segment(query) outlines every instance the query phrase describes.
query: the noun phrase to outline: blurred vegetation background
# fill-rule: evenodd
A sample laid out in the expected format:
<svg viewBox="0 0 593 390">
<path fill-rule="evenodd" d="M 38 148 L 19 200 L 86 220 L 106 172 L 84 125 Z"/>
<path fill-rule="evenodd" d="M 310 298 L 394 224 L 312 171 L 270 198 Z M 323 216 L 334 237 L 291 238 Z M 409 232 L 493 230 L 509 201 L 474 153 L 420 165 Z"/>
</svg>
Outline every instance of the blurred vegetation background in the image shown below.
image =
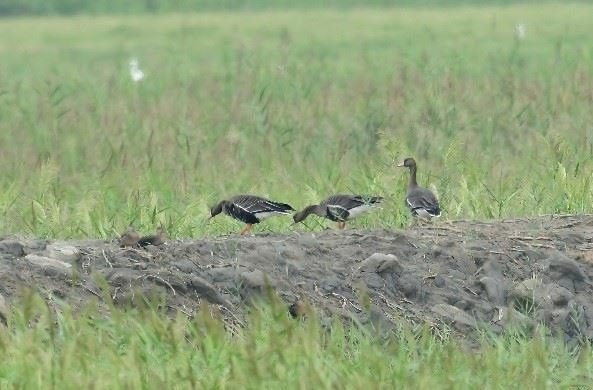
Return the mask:
<svg viewBox="0 0 593 390">
<path fill-rule="evenodd" d="M 410 154 L 418 159 L 420 184 L 434 188 L 441 200 L 445 218 L 498 218 L 556 213 L 584 213 L 593 210 L 593 50 L 589 33 L 593 22 L 593 5 L 536 5 L 396 9 L 227 11 L 196 13 L 16 18 L 0 19 L 0 226 L 0 231 L 55 237 L 113 237 L 131 224 L 148 231 L 163 223 L 172 236 L 213 235 L 238 231 L 238 223 L 222 216 L 207 224 L 209 205 L 237 193 L 258 193 L 300 208 L 336 192 L 371 193 L 387 197 L 384 209 L 352 224 L 361 228 L 400 228 L 408 225 L 408 212 L 403 204 L 407 174 L 393 165 Z M 274 218 L 257 227 L 258 231 L 289 231 L 293 229 L 319 229 L 326 224 L 313 218 L 293 228 L 290 218 Z M 131 80 L 128 62 L 135 57 L 146 77 L 138 83 Z M 516 32 L 521 24 L 525 35 Z"/>
<path fill-rule="evenodd" d="M 124 1 L 116 0 L 0 0 L 0 15 L 41 15 L 62 14 L 67 15 L 85 13 L 104 13 L 108 14 L 123 13 L 131 14 L 157 12 L 170 12 L 240 10 L 292 9 L 335 8 L 340 9 L 356 7 L 432 7 L 468 5 L 499 5 L 532 4 L 541 4 L 549 1 L 526 0 L 522 1 L 510 0 L 138 0 L 128 0 Z M 587 0 L 580 0 L 580 2 L 587 2 Z"/>
</svg>

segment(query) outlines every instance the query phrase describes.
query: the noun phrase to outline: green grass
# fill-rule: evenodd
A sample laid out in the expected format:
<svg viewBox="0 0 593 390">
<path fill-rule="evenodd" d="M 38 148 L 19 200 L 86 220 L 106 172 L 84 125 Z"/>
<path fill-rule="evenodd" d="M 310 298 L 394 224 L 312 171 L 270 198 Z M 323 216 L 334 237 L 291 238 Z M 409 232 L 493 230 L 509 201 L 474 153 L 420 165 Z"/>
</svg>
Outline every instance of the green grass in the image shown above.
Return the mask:
<svg viewBox="0 0 593 390">
<path fill-rule="evenodd" d="M 249 191 L 302 207 L 339 190 L 387 196 L 385 209 L 353 224 L 367 228 L 398 228 L 407 225 L 408 214 L 403 205 L 407 172 L 394 168 L 393 161 L 412 154 L 418 159 L 421 185 L 431 185 L 439 195 L 446 218 L 492 218 L 592 211 L 593 95 L 593 50 L 590 44 L 593 6 L 580 4 L 440 9 L 417 9 L 232 12 L 155 16 L 0 19 L 0 231 L 50 237 L 111 237 L 131 223 L 146 231 L 164 223 L 170 235 L 196 237 L 238 231 L 239 224 L 222 216 L 206 224 L 209 206 L 221 198 Z M 137 56 L 148 78 L 138 86 L 129 79 L 126 61 Z M 259 231 L 290 231 L 290 218 L 275 218 L 258 227 Z M 519 21 L 527 25 L 527 38 L 519 42 L 514 39 L 514 27 Z"/>
<path fill-rule="evenodd" d="M 249 328 L 236 330 L 232 335 L 217 317 L 215 308 L 204 308 L 195 318 L 189 319 L 181 314 L 172 320 L 158 310 L 150 309 L 126 311 L 112 310 L 109 318 L 100 317 L 92 305 L 75 316 L 67 308 L 57 317 L 40 299 L 28 297 L 9 318 L 10 330 L 0 332 L 0 350 L 4 361 L 0 368 L 0 387 L 5 388 L 221 388 L 314 388 L 319 389 L 342 388 L 350 389 L 371 388 L 457 389 L 587 388 L 593 378 L 593 355 L 589 347 L 570 351 L 561 345 L 537 337 L 530 340 L 518 337 L 484 341 L 478 350 L 470 350 L 448 339 L 437 339 L 425 331 L 413 332 L 404 329 L 387 338 L 378 337 L 374 330 L 363 328 L 345 328 L 336 321 L 330 331 L 321 328 L 315 318 L 299 321 L 289 318 L 282 307 L 272 305 L 253 309 L 249 317 Z"/>
<path fill-rule="evenodd" d="M 240 224 L 222 216 L 206 224 L 209 206 L 221 198 L 245 191 L 266 195 L 299 208 L 339 190 L 384 195 L 388 200 L 383 210 L 353 223 L 362 228 L 401 228 L 409 219 L 403 203 L 407 173 L 393 167 L 395 161 L 412 154 L 419 162 L 421 183 L 436 189 L 447 218 L 485 218 L 592 212 L 593 94 L 593 50 L 590 43 L 593 6 L 581 4 L 441 9 L 418 9 L 228 12 L 159 16 L 143 16 L 1 19 L 0 29 L 0 232 L 52 237 L 113 237 L 131 223 L 145 232 L 163 223 L 171 235 L 198 237 L 238 231 Z M 282 385 L 292 388 L 557 388 L 590 385 L 593 373 L 590 347 L 573 350 L 547 339 L 514 337 L 485 339 L 475 351 L 420 331 L 403 330 L 384 340 L 371 329 L 345 328 L 337 323 L 327 333 L 314 318 L 303 322 L 287 319 L 285 311 L 268 307 L 253 312 L 245 329 L 230 333 L 205 310 L 192 321 L 181 315 L 171 320 L 157 310 L 109 310 L 110 317 L 99 316 L 92 306 L 74 315 L 66 305 L 56 313 L 34 298 L 16 303 L 7 330 L 0 330 L 0 388 L 127 388 L 275 388 Z M 126 65 L 130 57 L 138 57 L 147 77 L 141 85 L 130 82 Z M 256 228 L 260 231 L 290 232 L 290 218 L 276 218 Z M 519 21 L 527 25 L 527 39 L 516 42 L 512 30 Z"/>
<path fill-rule="evenodd" d="M 3 0 L 0 4 L 0 16 L 19 15 L 52 15 L 61 14 L 65 15 L 80 14 L 121 14 L 218 11 L 246 11 L 284 9 L 347 9 L 359 7 L 452 7 L 472 5 L 476 6 L 487 5 L 505 6 L 519 3 L 524 4 L 540 4 L 544 2 L 553 2 L 553 0 L 483 0 L 172 0 L 128 0 L 124 2 L 117 0 L 98 0 L 90 1 L 68 0 Z M 572 1 L 585 3 L 589 0 L 574 0 Z"/>
</svg>

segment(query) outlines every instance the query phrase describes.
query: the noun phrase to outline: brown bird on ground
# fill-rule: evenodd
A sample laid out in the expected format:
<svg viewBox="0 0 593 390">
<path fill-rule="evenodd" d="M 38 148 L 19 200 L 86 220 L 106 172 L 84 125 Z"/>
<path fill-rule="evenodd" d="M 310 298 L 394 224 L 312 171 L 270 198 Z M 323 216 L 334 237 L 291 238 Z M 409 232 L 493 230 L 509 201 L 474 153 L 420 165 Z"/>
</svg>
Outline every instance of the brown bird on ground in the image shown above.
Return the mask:
<svg viewBox="0 0 593 390">
<path fill-rule="evenodd" d="M 289 314 L 294 318 L 304 318 L 311 310 L 310 306 L 302 300 L 299 299 L 289 306 Z"/>
<path fill-rule="evenodd" d="M 131 226 L 129 226 L 127 230 L 124 234 L 122 234 L 119 241 L 120 245 L 120 247 L 124 248 L 127 247 L 135 247 L 137 246 L 140 239 L 140 236 L 136 230 Z"/>
<path fill-rule="evenodd" d="M 218 204 L 211 208 L 209 220 L 213 218 L 217 215 L 223 212 L 227 215 L 246 224 L 245 228 L 239 233 L 244 236 L 251 230 L 253 225 L 259 223 L 263 220 L 275 215 L 288 215 L 291 211 L 295 211 L 293 207 L 285 203 L 280 203 L 255 195 L 238 195 L 226 200 L 221 200 Z"/>
<path fill-rule="evenodd" d="M 159 246 L 165 243 L 167 239 L 167 237 L 163 227 L 159 227 L 156 233 L 157 234 L 144 236 L 139 239 L 138 244 L 142 247 L 147 247 L 148 245 Z"/>
</svg>

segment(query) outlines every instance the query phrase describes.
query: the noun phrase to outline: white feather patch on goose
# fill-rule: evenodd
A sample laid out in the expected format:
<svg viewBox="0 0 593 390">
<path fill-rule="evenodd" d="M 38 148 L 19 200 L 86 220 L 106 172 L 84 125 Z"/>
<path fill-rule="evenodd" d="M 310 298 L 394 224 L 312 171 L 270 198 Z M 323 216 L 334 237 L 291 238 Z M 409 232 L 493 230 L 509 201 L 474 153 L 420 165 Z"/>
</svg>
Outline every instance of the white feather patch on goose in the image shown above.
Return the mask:
<svg viewBox="0 0 593 390">
<path fill-rule="evenodd" d="M 330 211 L 333 210 L 332 213 L 339 214 L 335 216 L 338 216 L 342 211 L 348 214 L 347 220 L 350 220 L 356 218 L 361 215 L 367 212 L 376 207 L 375 205 L 367 204 L 360 204 L 362 205 L 347 209 L 340 205 L 327 205 L 327 207 Z"/>
<path fill-rule="evenodd" d="M 261 221 L 275 215 L 282 214 L 282 215 L 289 214 L 289 212 L 273 211 L 256 211 L 254 212 L 249 210 L 245 207 L 237 203 L 233 203 L 234 206 L 239 208 L 246 212 L 247 213 L 255 215 L 260 221 Z"/>
<path fill-rule="evenodd" d="M 253 214 L 260 220 L 260 221 L 266 219 L 275 215 L 282 215 L 287 214 L 287 213 L 275 211 L 270 211 L 272 212 L 257 212 Z"/>
<path fill-rule="evenodd" d="M 376 207 L 372 205 L 368 204 L 364 204 L 353 208 L 349 210 L 350 216 L 349 214 L 349 219 L 353 219 L 365 213 L 366 213 Z"/>
</svg>

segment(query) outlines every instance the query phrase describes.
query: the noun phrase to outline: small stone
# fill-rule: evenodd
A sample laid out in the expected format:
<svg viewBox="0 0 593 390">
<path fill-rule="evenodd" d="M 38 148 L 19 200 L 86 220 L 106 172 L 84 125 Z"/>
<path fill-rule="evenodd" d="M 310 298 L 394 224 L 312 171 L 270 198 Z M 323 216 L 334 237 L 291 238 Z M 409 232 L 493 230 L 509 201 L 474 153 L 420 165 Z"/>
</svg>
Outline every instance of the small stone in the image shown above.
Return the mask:
<svg viewBox="0 0 593 390">
<path fill-rule="evenodd" d="M 5 253 L 11 255 L 15 257 L 21 257 L 25 255 L 24 246 L 19 241 L 13 240 L 4 240 L 0 242 L 0 253 Z"/>
<path fill-rule="evenodd" d="M 52 243 L 47 246 L 44 254 L 48 257 L 60 260 L 60 261 L 72 264 L 79 260 L 81 256 L 80 251 L 74 246 L 57 243 Z"/>
<path fill-rule="evenodd" d="M 30 254 L 24 257 L 31 265 L 37 266 L 41 268 L 45 271 L 51 273 L 60 273 L 70 275 L 72 271 L 72 264 L 68 263 L 52 258 L 44 256 L 34 254 Z"/>
<path fill-rule="evenodd" d="M 475 319 L 465 312 L 457 307 L 442 303 L 433 306 L 432 311 L 438 315 L 444 318 L 448 321 L 461 328 L 466 327 L 475 327 L 476 323 Z"/>
<path fill-rule="evenodd" d="M 403 271 L 403 268 L 399 262 L 398 258 L 392 254 L 375 253 L 366 259 L 361 262 L 359 269 L 364 272 L 372 272 L 381 273 L 388 272 L 392 273 L 399 274 Z"/>
</svg>

